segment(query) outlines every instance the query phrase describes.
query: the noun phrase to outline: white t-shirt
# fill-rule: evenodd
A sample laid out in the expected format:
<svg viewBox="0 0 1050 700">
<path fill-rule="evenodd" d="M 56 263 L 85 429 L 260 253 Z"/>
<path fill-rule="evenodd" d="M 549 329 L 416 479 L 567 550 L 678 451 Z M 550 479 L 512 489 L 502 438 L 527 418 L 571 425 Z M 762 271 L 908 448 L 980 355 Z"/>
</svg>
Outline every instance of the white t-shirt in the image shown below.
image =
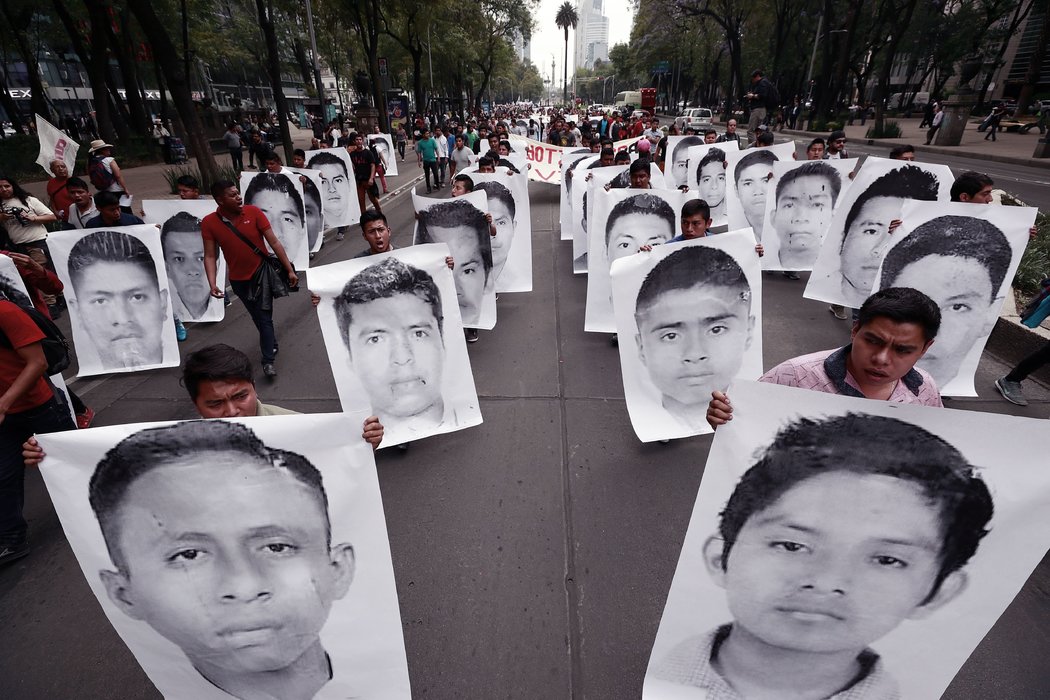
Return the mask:
<svg viewBox="0 0 1050 700">
<path fill-rule="evenodd" d="M 16 244 L 23 244 L 47 239 L 47 230 L 44 225 L 37 223 L 21 224 L 13 216 L 0 223 L 6 231 L 11 241 Z M 38 199 L 30 195 L 27 200 L 28 207 L 15 197 L 1 201 L 4 209 L 12 208 L 19 209 L 37 215 L 49 215 L 54 213 Z"/>
<path fill-rule="evenodd" d="M 85 228 L 85 223 L 99 214 L 93 200 L 89 200 L 90 204 L 89 208 L 82 213 L 75 204 L 70 207 L 67 212 L 67 222 L 75 228 L 80 229 Z"/>
<path fill-rule="evenodd" d="M 447 136 L 443 134 L 441 137 L 436 137 L 435 139 L 437 143 L 437 158 L 447 158 L 449 154 L 448 147 Z"/>
</svg>

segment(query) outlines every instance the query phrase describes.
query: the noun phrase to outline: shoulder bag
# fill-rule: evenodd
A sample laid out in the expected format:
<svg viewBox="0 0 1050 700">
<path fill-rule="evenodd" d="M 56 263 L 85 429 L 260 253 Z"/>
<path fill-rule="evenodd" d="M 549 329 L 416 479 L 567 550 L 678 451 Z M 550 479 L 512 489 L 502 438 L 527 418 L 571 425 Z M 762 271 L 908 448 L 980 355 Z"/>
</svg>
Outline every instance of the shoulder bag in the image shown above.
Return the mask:
<svg viewBox="0 0 1050 700">
<path fill-rule="evenodd" d="M 238 230 L 228 221 L 220 217 L 221 221 L 246 245 L 261 259 L 262 263 L 250 279 L 249 300 L 262 302 L 264 310 L 272 303 L 272 299 L 286 296 L 291 292 L 299 291 L 298 285 L 293 287 L 290 283 L 287 272 L 276 255 L 269 255 L 265 253 Z"/>
</svg>

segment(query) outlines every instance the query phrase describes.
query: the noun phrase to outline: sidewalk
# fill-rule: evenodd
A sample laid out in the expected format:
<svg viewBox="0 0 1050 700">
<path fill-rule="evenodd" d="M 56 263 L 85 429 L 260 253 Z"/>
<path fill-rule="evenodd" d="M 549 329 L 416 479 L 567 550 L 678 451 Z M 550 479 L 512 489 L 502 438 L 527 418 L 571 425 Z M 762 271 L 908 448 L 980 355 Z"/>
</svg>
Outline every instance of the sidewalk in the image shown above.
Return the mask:
<svg viewBox="0 0 1050 700">
<path fill-rule="evenodd" d="M 908 118 L 891 118 L 886 121 L 896 121 L 901 127 L 903 137 L 894 139 L 868 139 L 866 135 L 873 122 L 869 120 L 862 126 L 858 118 L 854 125 L 844 127 L 848 141 L 866 143 L 870 145 L 884 145 L 889 148 L 902 144 L 912 144 L 918 152 L 969 157 L 1041 168 L 1050 169 L 1050 158 L 1038 159 L 1032 157 L 1040 137 L 1036 129 L 1026 134 L 1001 132 L 997 134 L 997 141 L 984 141 L 986 133 L 976 131 L 979 120 L 972 118 L 963 135 L 961 144 L 955 147 L 925 146 L 927 130 L 918 128 L 921 117 Z M 785 129 L 779 134 L 790 135 L 799 140 L 821 137 L 826 138 L 829 133 Z"/>
</svg>

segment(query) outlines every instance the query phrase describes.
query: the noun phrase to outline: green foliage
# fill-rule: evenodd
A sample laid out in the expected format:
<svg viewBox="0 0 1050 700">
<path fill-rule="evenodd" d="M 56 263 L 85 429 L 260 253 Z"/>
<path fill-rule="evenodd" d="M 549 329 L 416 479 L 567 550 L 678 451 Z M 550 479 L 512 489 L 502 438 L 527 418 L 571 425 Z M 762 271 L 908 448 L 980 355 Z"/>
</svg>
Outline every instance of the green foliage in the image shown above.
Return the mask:
<svg viewBox="0 0 1050 700">
<path fill-rule="evenodd" d="M 1030 241 L 1024 253 L 1014 278 L 1013 287 L 1019 292 L 1029 298 L 1040 291 L 1040 281 L 1050 276 L 1050 215 L 1039 213 L 1036 220 L 1038 234 L 1034 240 Z M 1003 203 L 1008 203 L 1005 198 Z"/>
<path fill-rule="evenodd" d="M 902 134 L 901 128 L 898 122 L 890 120 L 884 120 L 882 130 L 877 129 L 874 122 L 868 130 L 866 134 L 866 138 L 900 138 Z"/>
<path fill-rule="evenodd" d="M 176 182 L 182 176 L 189 175 L 201 182 L 201 192 L 208 192 L 213 183 L 202 177 L 199 170 L 195 165 L 183 164 L 165 169 L 163 175 L 169 186 L 170 194 L 178 194 Z M 239 179 L 239 174 L 232 164 L 223 163 L 218 165 L 218 177 L 216 181 L 227 180 L 237 183 Z"/>
<path fill-rule="evenodd" d="M 39 142 L 37 136 L 15 135 L 0 140 L 0 164 L 4 164 L 0 170 L 20 182 L 34 182 L 46 180 L 50 177 L 35 161 L 39 154 Z M 158 156 L 150 139 L 143 137 L 135 137 L 119 143 L 114 142 L 117 147 L 115 156 L 121 167 L 132 167 L 157 162 Z M 87 177 L 88 142 L 81 142 L 74 169 L 73 174 L 82 177 Z"/>
</svg>

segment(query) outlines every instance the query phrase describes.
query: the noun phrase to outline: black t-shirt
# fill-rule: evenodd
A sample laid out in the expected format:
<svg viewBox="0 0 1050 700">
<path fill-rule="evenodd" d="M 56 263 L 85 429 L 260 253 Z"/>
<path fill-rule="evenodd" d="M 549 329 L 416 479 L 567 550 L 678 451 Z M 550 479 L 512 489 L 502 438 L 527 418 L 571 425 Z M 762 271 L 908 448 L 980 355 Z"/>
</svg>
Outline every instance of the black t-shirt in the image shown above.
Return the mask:
<svg viewBox="0 0 1050 700">
<path fill-rule="evenodd" d="M 375 164 L 375 159 L 370 151 L 366 148 L 362 149 L 349 152 L 351 162 L 355 172 L 355 178 L 357 182 L 367 182 L 371 174 L 371 166 Z"/>
</svg>

